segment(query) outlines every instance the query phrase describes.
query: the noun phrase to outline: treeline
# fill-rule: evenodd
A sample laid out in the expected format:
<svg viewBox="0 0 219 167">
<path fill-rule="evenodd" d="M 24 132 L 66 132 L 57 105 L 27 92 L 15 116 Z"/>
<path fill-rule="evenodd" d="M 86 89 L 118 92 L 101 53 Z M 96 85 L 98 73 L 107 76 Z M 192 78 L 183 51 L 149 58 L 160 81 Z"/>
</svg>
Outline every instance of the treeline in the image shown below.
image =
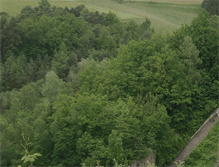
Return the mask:
<svg viewBox="0 0 219 167">
<path fill-rule="evenodd" d="M 29 82 L 35 82 L 38 80 L 43 78 L 48 70 L 52 68 L 57 74 L 60 77 L 66 81 L 71 66 L 76 66 L 78 62 L 80 62 L 82 58 L 86 58 L 91 54 L 95 60 L 101 60 L 106 57 L 114 56 L 115 57 L 120 44 L 126 44 L 132 39 L 139 39 L 150 38 L 153 31 L 150 30 L 150 23 L 147 19 L 139 26 L 134 21 L 130 21 L 126 26 L 120 22 L 116 15 L 112 13 L 104 14 L 100 14 L 97 12 L 89 12 L 84 5 L 69 9 L 67 7 L 64 9 L 55 7 L 51 7 L 47 1 L 42 1 L 34 10 L 29 6 L 25 7 L 18 16 L 10 18 L 7 13 L 1 13 L 1 61 L 3 70 L 2 73 L 2 80 L 1 85 L 2 91 L 10 91 L 14 88 L 19 89 Z M 68 49 L 65 51 L 60 49 L 60 45 Z M 11 64 L 16 64 L 13 69 L 9 69 Z M 63 51 L 65 52 L 63 56 L 58 56 Z"/>
<path fill-rule="evenodd" d="M 146 18 L 144 22 L 139 25 L 132 20 L 126 24 L 122 23 L 113 12 L 100 14 L 96 12 L 90 12 L 82 5 L 72 9 L 52 7 L 47 0 L 43 0 L 34 9 L 29 6 L 25 7 L 17 17 L 12 17 L 5 13 L 1 13 L 1 135 L 1 166 L 28 166 L 20 160 L 26 152 L 21 145 L 24 141 L 22 134 L 32 142 L 27 146 L 30 154 L 39 153 L 43 155 L 34 162 L 34 166 L 78 166 L 84 163 L 90 166 L 96 166 L 98 159 L 101 166 L 113 166 L 114 157 L 118 163 L 128 165 L 135 159 L 138 160 L 146 157 L 153 152 L 156 156 L 156 166 L 169 165 L 181 148 L 185 146 L 190 137 L 218 105 L 218 40 L 219 34 L 217 16 L 209 16 L 209 13 L 203 10 L 193 21 L 190 26 L 184 25 L 172 35 L 165 36 L 155 33 L 150 21 Z"/>
</svg>

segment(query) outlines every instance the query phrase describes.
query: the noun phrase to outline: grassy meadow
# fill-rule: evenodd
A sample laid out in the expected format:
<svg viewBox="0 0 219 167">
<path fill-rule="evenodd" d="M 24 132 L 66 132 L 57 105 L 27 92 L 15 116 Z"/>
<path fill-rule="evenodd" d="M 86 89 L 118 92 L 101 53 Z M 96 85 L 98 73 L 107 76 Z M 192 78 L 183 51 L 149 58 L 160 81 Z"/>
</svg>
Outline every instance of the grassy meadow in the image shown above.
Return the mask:
<svg viewBox="0 0 219 167">
<path fill-rule="evenodd" d="M 175 30 L 179 28 L 183 23 L 190 24 L 192 20 L 197 14 L 201 8 L 201 0 L 167 0 L 124 0 L 124 3 L 122 5 L 114 0 L 48 0 L 52 6 L 67 7 L 69 8 L 79 6 L 77 5 L 83 4 L 91 11 L 96 11 L 108 13 L 109 10 L 117 14 L 120 19 L 125 22 L 130 19 L 134 19 L 138 24 L 142 23 L 145 19 L 147 16 L 151 21 L 156 31 L 161 30 L 164 34 L 167 30 L 170 33 Z M 39 0 L 1 0 L 1 7 L 0 12 L 7 12 L 12 15 L 16 15 L 16 14 L 20 13 L 21 9 L 26 6 L 29 5 L 33 7 L 38 5 Z"/>
</svg>

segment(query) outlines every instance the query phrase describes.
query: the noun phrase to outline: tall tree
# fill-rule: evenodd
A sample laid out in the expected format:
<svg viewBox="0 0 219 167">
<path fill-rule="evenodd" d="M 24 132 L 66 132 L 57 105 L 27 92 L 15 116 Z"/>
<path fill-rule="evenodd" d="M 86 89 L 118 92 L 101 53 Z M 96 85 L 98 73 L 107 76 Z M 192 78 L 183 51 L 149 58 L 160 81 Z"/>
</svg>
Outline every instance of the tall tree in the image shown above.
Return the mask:
<svg viewBox="0 0 219 167">
<path fill-rule="evenodd" d="M 62 82 L 62 80 L 58 78 L 57 74 L 53 71 L 48 71 L 48 72 L 45 77 L 45 82 L 42 86 L 42 94 L 44 98 L 48 100 L 51 105 L 53 106 L 53 105 L 56 100 L 59 93 L 59 89 L 60 85 Z"/>
<path fill-rule="evenodd" d="M 41 15 L 43 13 L 47 13 L 51 12 L 50 6 L 51 8 L 50 2 L 49 4 L 48 0 L 41 0 L 41 2 L 39 2 L 38 9 L 39 7 L 38 15 Z"/>
<path fill-rule="evenodd" d="M 60 46 L 59 52 L 55 53 L 54 58 L 51 63 L 51 68 L 59 77 L 60 78 L 65 79 L 67 76 L 69 72 L 70 68 L 68 62 L 68 61 L 70 58 L 68 55 L 67 47 L 65 45 L 63 41 L 62 44 Z"/>
<path fill-rule="evenodd" d="M 151 22 L 147 17 L 144 22 L 140 24 L 139 29 L 140 33 L 142 34 L 144 31 L 149 29 L 151 25 Z"/>
<path fill-rule="evenodd" d="M 23 85 L 27 83 L 28 81 L 26 77 L 26 72 L 24 68 L 22 68 L 23 64 L 27 62 L 26 61 L 22 61 L 22 56 L 19 56 L 17 59 L 12 52 L 6 62 L 3 65 L 2 71 L 1 80 L 2 91 L 5 91 L 10 90 L 10 91 L 15 88 L 16 89 L 20 89 Z"/>
<path fill-rule="evenodd" d="M 120 40 L 123 36 L 125 32 L 125 29 L 122 23 L 117 23 L 109 26 L 110 28 L 110 34 L 111 34 L 113 38 L 116 43 L 117 48 L 120 46 L 118 45 Z"/>
<path fill-rule="evenodd" d="M 211 113 L 207 111 L 213 111 L 218 102 L 215 100 L 218 96 L 218 89 L 214 89 L 219 86 L 217 82 L 218 80 L 218 71 L 219 67 L 218 63 L 218 40 L 219 36 L 218 21 L 219 17 L 215 15 L 211 17 L 208 12 L 203 9 L 196 18 L 194 18 L 190 26 L 186 25 L 182 26 L 180 29 L 175 32 L 173 36 L 169 38 L 168 42 L 173 50 L 180 51 L 180 45 L 182 45 L 184 37 L 189 36 L 191 37 L 194 44 L 199 52 L 199 58 L 204 62 L 196 67 L 201 71 L 203 78 L 200 82 L 200 86 L 199 88 L 201 93 L 196 97 L 200 99 L 198 107 L 197 105 L 198 110 L 203 110 L 203 115 L 206 120 Z"/>
<path fill-rule="evenodd" d="M 19 51 L 18 49 L 18 45 L 22 43 L 21 37 L 20 35 L 20 31 L 18 25 L 19 21 L 18 18 L 14 17 L 9 17 L 7 13 L 4 12 L 0 14 L 1 22 L 0 29 L 1 27 L 1 37 L 0 35 L 1 41 L 1 61 L 4 62 L 5 62 L 8 57 L 7 54 L 7 50 L 9 50 L 13 52 L 13 53 L 17 53 Z"/>
<path fill-rule="evenodd" d="M 109 25 L 121 22 L 119 20 L 119 19 L 113 12 L 109 11 L 109 13 L 107 13 L 104 17 L 104 19 L 108 24 Z"/>
<path fill-rule="evenodd" d="M 100 50 L 101 48 L 103 49 L 107 49 L 111 51 L 114 49 L 115 49 L 116 45 L 116 43 L 113 38 L 110 34 L 110 32 L 108 31 L 110 31 L 109 27 L 105 27 L 105 26 L 101 28 L 100 31 L 99 40 Z"/>
</svg>

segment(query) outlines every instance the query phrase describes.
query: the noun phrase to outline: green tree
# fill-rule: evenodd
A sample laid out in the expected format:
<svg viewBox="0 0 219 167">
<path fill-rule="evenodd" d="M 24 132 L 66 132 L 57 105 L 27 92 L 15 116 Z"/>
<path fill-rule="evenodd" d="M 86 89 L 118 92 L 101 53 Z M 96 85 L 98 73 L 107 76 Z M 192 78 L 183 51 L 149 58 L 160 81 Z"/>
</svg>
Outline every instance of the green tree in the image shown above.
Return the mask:
<svg viewBox="0 0 219 167">
<path fill-rule="evenodd" d="M 111 51 L 114 49 L 115 49 L 116 45 L 116 43 L 113 38 L 110 34 L 110 30 L 109 27 L 102 27 L 100 30 L 99 40 L 100 48 L 105 49 L 107 49 Z"/>
<path fill-rule="evenodd" d="M 15 88 L 18 89 L 19 89 L 25 84 L 28 82 L 26 76 L 25 68 L 24 70 L 22 67 L 24 62 L 22 60 L 22 56 L 20 56 L 17 58 L 13 55 L 15 54 L 10 54 L 10 56 L 7 60 L 3 65 L 1 76 L 1 81 L 2 91 L 6 91 L 8 90 L 10 91 Z"/>
<path fill-rule="evenodd" d="M 19 26 L 18 25 L 19 21 L 18 18 L 14 17 L 15 16 L 10 17 L 7 13 L 3 12 L 0 14 L 1 24 L 0 26 L 1 30 L 1 62 L 5 62 L 9 56 L 7 53 L 7 51 L 10 51 L 14 53 L 19 51 L 18 46 L 22 43 Z"/>
<path fill-rule="evenodd" d="M 138 24 L 132 19 L 131 19 L 126 26 L 126 31 L 133 32 L 135 32 L 137 30 L 138 26 Z"/>
<path fill-rule="evenodd" d="M 19 93 L 20 94 L 19 99 L 19 100 L 22 105 L 22 109 L 28 111 L 32 111 L 35 107 L 35 105 L 41 101 L 39 91 L 40 93 L 40 90 L 35 83 L 30 83 L 26 85 L 21 88 Z"/>
<path fill-rule="evenodd" d="M 184 73 L 181 77 L 185 79 L 181 79 L 180 83 L 183 83 L 184 91 L 183 89 L 182 93 L 185 97 L 180 99 L 182 99 L 183 104 L 182 103 L 181 108 L 179 111 L 175 110 L 176 111 L 174 115 L 175 121 L 172 122 L 178 121 L 182 123 L 180 123 L 177 123 L 179 129 L 180 125 L 178 124 L 181 124 L 181 127 L 183 127 L 182 122 L 192 119 L 192 116 L 187 113 L 186 112 L 186 108 L 184 105 L 188 106 L 191 105 L 191 101 L 193 105 L 193 106 L 198 105 L 200 105 L 200 103 L 198 104 L 194 102 L 194 99 L 200 98 L 200 90 L 199 86 L 203 77 L 200 70 L 196 68 L 202 64 L 201 58 L 200 60 L 199 56 L 199 52 L 193 43 L 191 38 L 189 37 L 185 37 L 182 46 L 180 46 L 180 51 L 178 54 L 180 61 L 184 64 L 182 67 L 182 71 L 183 69 Z M 177 98 L 173 96 L 180 96 L 176 94 L 177 90 L 177 87 L 175 87 L 171 90 L 173 92 L 171 93 L 172 99 L 177 99 Z M 191 134 L 195 131 L 195 125 L 190 126 L 194 128 L 193 131 L 190 127 L 190 130 L 186 132 L 189 132 L 191 129 Z M 188 126 L 190 123 L 195 121 L 195 118 L 193 121 L 189 121 Z M 182 119 L 182 118 L 187 115 L 187 118 Z M 187 88 L 185 87 L 189 88 L 189 91 L 185 89 Z M 201 120 L 201 118 L 197 119 L 196 117 L 197 120 Z M 193 112 L 195 112 L 195 109 L 193 109 Z M 184 114 L 182 116 L 182 113 L 186 113 Z M 186 81 L 186 82 L 183 81 L 187 80 Z"/>
<path fill-rule="evenodd" d="M 125 158 L 123 147 L 122 137 L 122 133 L 117 132 L 119 131 L 113 130 L 112 129 L 112 133 L 109 135 L 108 144 L 109 142 L 108 149 L 108 159 L 110 160 L 114 158 L 117 159 L 118 163 L 123 162 L 124 162 Z"/>
<path fill-rule="evenodd" d="M 89 11 L 86 7 L 82 9 L 80 13 L 80 17 L 81 15 L 83 19 L 85 15 L 86 16 L 88 13 L 89 15 Z"/>
<path fill-rule="evenodd" d="M 95 139 L 88 133 L 86 131 L 80 139 L 78 139 L 77 143 L 78 153 L 79 153 L 85 157 L 81 162 L 84 162 L 84 164 L 89 164 L 87 165 L 91 166 L 95 165 L 98 159 L 102 159 L 105 158 L 106 151 L 105 144 L 102 139 Z"/>
<path fill-rule="evenodd" d="M 49 28 L 48 33 L 47 31 L 45 35 L 46 41 L 46 45 L 49 45 L 50 46 L 49 53 L 51 55 L 57 47 L 61 45 L 61 34 L 59 30 L 55 27 L 50 29 Z"/>
<path fill-rule="evenodd" d="M 117 47 L 120 46 L 118 45 L 120 40 L 123 36 L 125 32 L 125 29 L 122 23 L 118 23 L 110 25 L 109 24 L 110 29 L 110 33 L 116 43 Z"/>
<path fill-rule="evenodd" d="M 104 49 L 96 50 L 92 48 L 92 50 L 91 48 L 88 52 L 89 54 L 89 58 L 91 58 L 95 60 L 96 61 L 101 61 L 106 58 L 110 58 L 110 57 L 114 56 L 113 52 L 111 52 L 108 50 Z"/>
<path fill-rule="evenodd" d="M 186 130 L 185 123 L 193 117 L 190 115 L 192 100 L 194 96 L 198 96 L 200 92 L 198 86 L 201 79 L 200 72 L 196 68 L 200 63 L 197 55 L 198 53 L 191 41 L 184 46 L 184 51 L 182 48 L 182 53 L 178 53 L 170 49 L 165 43 L 166 39 L 160 35 L 156 35 L 150 40 L 138 41 L 132 41 L 126 46 L 121 46 L 117 58 L 113 58 L 109 60 L 106 66 L 99 70 L 97 65 L 93 65 L 82 71 L 78 75 L 81 81 L 81 88 L 80 92 L 88 91 L 95 94 L 100 93 L 103 95 L 107 95 L 113 101 L 119 98 L 126 98 L 128 94 L 133 97 L 135 102 L 138 103 L 138 96 L 144 96 L 149 93 L 157 94 L 158 98 L 167 109 L 168 113 L 173 119 L 172 126 L 179 132 L 187 132 L 192 133 L 192 131 Z M 189 55 L 193 61 L 188 60 Z M 188 44 L 191 47 L 187 48 Z"/>
<path fill-rule="evenodd" d="M 104 19 L 108 24 L 109 25 L 121 22 L 119 20 L 119 19 L 113 12 L 109 11 L 109 13 L 107 13 L 104 17 Z"/>
<path fill-rule="evenodd" d="M 2 149 L 8 149 L 7 153 L 3 151 L 3 156 L 10 157 L 6 162 L 9 166 L 11 165 L 19 165 L 17 164 L 26 165 L 21 163 L 20 158 L 25 153 L 22 147 L 19 142 L 23 140 L 19 134 L 21 131 L 19 125 L 15 122 L 19 121 L 22 122 L 23 126 L 25 126 L 24 133 L 25 131 L 25 138 L 29 135 L 31 142 L 28 147 L 30 148 L 29 153 L 32 154 L 36 152 L 45 153 L 47 154 L 44 156 L 39 158 L 39 160 L 35 165 L 41 166 L 49 163 L 48 158 L 50 155 L 49 151 L 47 151 L 51 149 L 51 142 L 49 134 L 47 128 L 46 129 L 47 123 L 47 119 L 49 108 L 48 104 L 42 104 L 40 97 L 40 86 L 39 82 L 37 83 L 31 83 L 22 87 L 20 91 L 16 91 L 14 90 L 10 92 L 9 99 L 9 104 L 10 108 L 5 111 L 4 115 L 7 119 L 8 125 L 2 129 L 1 133 L 2 133 L 6 140 L 3 140 L 3 143 L 5 143 L 5 147 Z M 14 129 L 15 132 L 7 133 L 8 128 Z M 9 156 L 10 151 L 15 152 Z M 7 147 L 11 147 L 10 149 Z"/>
<path fill-rule="evenodd" d="M 65 79 L 67 76 L 69 72 L 70 68 L 68 61 L 69 61 L 70 57 L 69 58 L 67 48 L 64 43 L 63 41 L 62 44 L 60 46 L 59 52 L 55 53 L 54 58 L 51 63 L 51 70 L 53 70 L 59 77 L 60 78 Z"/>
<path fill-rule="evenodd" d="M 218 16 L 214 15 L 215 16 L 210 16 L 208 12 L 203 9 L 196 18 L 194 18 L 190 26 L 184 24 L 179 30 L 175 31 L 173 36 L 168 36 L 168 43 L 170 44 L 170 48 L 180 53 L 180 47 L 184 41 L 184 37 L 189 36 L 191 37 L 194 44 L 199 52 L 199 57 L 203 63 L 197 66 L 197 67 L 202 75 L 203 79 L 200 80 L 199 88 L 199 93 L 196 92 L 196 98 L 191 98 L 196 102 L 196 106 L 193 101 L 193 108 L 194 106 L 193 112 L 196 113 L 195 115 L 199 115 L 199 118 L 195 118 L 197 120 L 201 120 L 200 118 L 207 119 L 211 113 L 206 111 L 210 111 L 215 110 L 209 106 L 216 106 L 217 102 L 213 99 L 216 99 L 217 95 L 216 95 L 218 91 L 215 89 L 217 85 L 218 75 L 218 69 L 219 67 L 217 63 L 218 51 L 217 47 L 218 43 L 218 33 L 219 35 L 218 28 Z M 199 123 L 194 123 L 194 127 L 198 126 Z M 189 122 L 190 123 L 195 121 L 195 120 Z M 194 82 L 198 82 L 195 79 Z M 201 121 L 200 124 L 201 126 Z"/>
<path fill-rule="evenodd" d="M 36 75 L 36 77 L 35 81 L 37 81 L 43 79 L 44 79 L 44 78 L 47 73 L 47 70 L 48 72 L 51 68 L 51 59 L 48 55 L 44 56 L 40 56 L 38 55 L 35 61 L 34 61 L 36 65 L 37 70 L 35 71 Z"/>
<path fill-rule="evenodd" d="M 33 60 L 35 60 L 37 56 L 37 54 L 44 55 L 46 54 L 47 50 L 44 46 L 46 41 L 45 36 L 45 34 L 44 34 L 48 29 L 45 23 L 49 20 L 48 17 L 43 16 L 41 19 L 33 15 L 31 17 L 24 19 L 18 24 L 18 26 L 20 30 L 20 34 L 22 37 L 22 41 L 23 43 L 20 48 L 19 51 L 24 53 L 26 55 L 32 55 Z M 42 23 L 42 27 L 41 25 Z"/>
<path fill-rule="evenodd" d="M 218 7 L 219 3 L 219 0 L 203 0 L 202 5 L 201 3 L 201 7 L 207 11 L 212 15 L 219 15 Z"/>
<path fill-rule="evenodd" d="M 45 82 L 42 86 L 42 94 L 44 98 L 48 99 L 51 105 L 53 105 L 56 100 L 57 97 L 59 93 L 60 84 L 63 82 L 62 80 L 58 78 L 57 74 L 53 71 L 49 71 L 46 75 L 45 78 Z"/>
<path fill-rule="evenodd" d="M 5 91 L 7 92 L 1 92 L 0 96 L 1 94 L 1 110 L 3 114 L 4 112 L 4 111 L 10 108 L 10 91 Z"/>
<path fill-rule="evenodd" d="M 91 34 L 93 35 L 95 34 L 93 34 L 90 32 L 87 33 L 83 35 L 83 36 L 79 38 L 79 43 L 80 43 L 82 48 L 86 50 L 90 49 L 91 47 L 91 45 L 89 37 Z"/>
<path fill-rule="evenodd" d="M 149 29 L 151 25 L 151 22 L 147 17 L 144 22 L 140 24 L 139 29 L 140 34 L 143 34 L 144 31 Z"/>
<path fill-rule="evenodd" d="M 25 139 L 24 134 L 22 131 L 22 136 L 24 141 L 25 141 L 25 145 L 21 144 L 22 146 L 25 150 L 25 154 L 22 158 L 21 161 L 24 161 L 24 163 L 28 162 L 32 163 L 30 164 L 32 167 L 34 160 L 35 162 L 36 157 L 39 156 L 43 156 L 39 153 L 35 153 L 32 155 L 31 156 L 28 150 L 28 145 L 32 142 L 29 142 L 29 136 L 27 141 L 26 139 Z M 23 127 L 21 123 L 19 122 L 18 122 L 21 126 L 23 130 Z"/>
<path fill-rule="evenodd" d="M 218 77 L 217 72 L 219 67 L 217 63 L 214 63 L 218 61 L 217 60 L 218 50 L 217 48 L 218 44 L 218 34 L 219 36 L 218 27 L 218 18 L 214 16 L 210 16 L 209 13 L 204 10 L 202 10 L 198 15 L 196 18 L 194 18 L 190 26 L 186 25 L 183 25 L 180 29 L 175 32 L 173 36 L 169 38 L 171 48 L 175 50 L 178 50 L 184 39 L 184 37 L 189 36 L 191 37 L 195 45 L 199 51 L 199 59 L 200 57 L 203 63 L 197 68 L 202 69 L 204 70 L 202 71 L 206 71 L 209 76 L 214 80 Z"/>
<path fill-rule="evenodd" d="M 179 57 L 184 63 L 188 68 L 188 70 L 187 75 L 188 73 L 191 80 L 192 82 L 200 80 L 201 76 L 200 73 L 197 68 L 202 64 L 202 60 L 199 57 L 199 52 L 196 47 L 193 43 L 191 37 L 185 37 L 182 46 L 180 46 L 180 50 Z M 194 71 L 195 69 L 196 71 L 196 72 Z M 195 75 L 197 76 L 194 76 Z"/>
<path fill-rule="evenodd" d="M 40 1 L 38 6 L 39 8 L 39 12 L 42 12 L 47 13 L 51 12 L 50 8 L 51 6 L 49 2 L 47 1 L 49 0 L 41 0 L 41 3 Z"/>
<path fill-rule="evenodd" d="M 126 28 L 126 32 L 120 42 L 124 44 L 126 44 L 132 39 L 138 41 L 139 39 L 139 35 L 138 30 L 139 28 L 137 23 L 132 19 L 131 19 L 125 27 L 126 27 L 125 30 Z"/>
</svg>

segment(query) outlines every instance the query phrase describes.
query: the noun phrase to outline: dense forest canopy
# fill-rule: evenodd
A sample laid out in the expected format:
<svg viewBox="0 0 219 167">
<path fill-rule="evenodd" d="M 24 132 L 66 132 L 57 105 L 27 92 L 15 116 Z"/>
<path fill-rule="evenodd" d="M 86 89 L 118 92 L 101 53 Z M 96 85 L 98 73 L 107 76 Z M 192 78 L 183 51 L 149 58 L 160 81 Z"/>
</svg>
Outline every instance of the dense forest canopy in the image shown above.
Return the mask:
<svg viewBox="0 0 219 167">
<path fill-rule="evenodd" d="M 118 163 L 130 165 L 133 159 L 139 160 L 146 157 L 152 153 L 156 155 L 156 166 L 169 165 L 173 160 L 179 151 L 204 121 L 218 106 L 218 74 L 219 68 L 218 61 L 219 17 L 202 10 L 189 26 L 185 24 L 171 35 L 164 36 L 160 33 L 155 32 L 148 17 L 140 26 L 133 20 L 123 24 L 118 17 L 112 12 L 107 13 L 91 12 L 83 5 L 71 9 L 51 6 L 47 0 L 42 0 L 37 7 L 25 6 L 19 15 L 13 17 L 5 13 L 1 13 L 1 126 L 1 166 L 29 166 L 20 158 L 36 153 L 37 159 L 33 160 L 33 166 L 78 166 L 84 163 L 90 166 L 95 166 L 98 159 L 101 166 L 114 166 L 114 157 Z"/>
</svg>

